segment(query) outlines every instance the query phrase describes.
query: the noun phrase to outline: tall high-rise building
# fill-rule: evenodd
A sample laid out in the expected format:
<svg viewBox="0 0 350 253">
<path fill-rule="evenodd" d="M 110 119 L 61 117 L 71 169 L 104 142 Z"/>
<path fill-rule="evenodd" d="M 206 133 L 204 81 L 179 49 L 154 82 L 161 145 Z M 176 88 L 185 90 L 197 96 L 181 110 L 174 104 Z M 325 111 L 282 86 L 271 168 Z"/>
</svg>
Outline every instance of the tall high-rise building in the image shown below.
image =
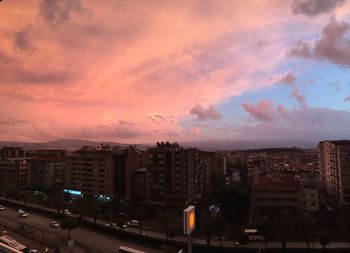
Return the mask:
<svg viewBox="0 0 350 253">
<path fill-rule="evenodd" d="M 146 155 L 147 187 L 147 200 L 151 202 L 164 203 L 171 205 L 185 205 L 199 197 L 202 192 L 207 190 L 209 178 L 207 164 L 202 152 L 196 149 L 186 149 L 181 147 L 176 143 L 172 144 L 168 143 L 157 143 L 157 146 L 153 148 L 149 148 Z"/>
<path fill-rule="evenodd" d="M 343 207 L 345 206 L 350 207 L 350 141 L 345 140 L 343 141 L 323 141 L 318 144 L 317 148 L 319 161 L 318 176 L 321 180 L 323 182 L 326 195 L 329 202 L 339 207 Z"/>
</svg>

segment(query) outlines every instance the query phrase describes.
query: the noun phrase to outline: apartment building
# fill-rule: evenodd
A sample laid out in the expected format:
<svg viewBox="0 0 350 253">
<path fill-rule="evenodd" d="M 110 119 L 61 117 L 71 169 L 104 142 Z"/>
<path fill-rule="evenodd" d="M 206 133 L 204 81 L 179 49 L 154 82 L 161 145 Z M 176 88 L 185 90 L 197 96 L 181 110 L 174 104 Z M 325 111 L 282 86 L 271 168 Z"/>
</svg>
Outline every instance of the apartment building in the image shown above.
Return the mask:
<svg viewBox="0 0 350 253">
<path fill-rule="evenodd" d="M 129 147 L 116 151 L 114 155 L 115 180 L 115 195 L 120 198 L 125 199 L 132 199 L 134 190 L 134 171 L 142 168 L 142 156 L 141 152 L 137 150 L 135 146 L 129 146 Z"/>
<path fill-rule="evenodd" d="M 338 207 L 350 207 L 350 141 L 346 140 L 342 140 L 338 141 L 323 141 L 319 143 L 317 147 L 318 153 L 319 164 L 318 169 L 318 176 L 323 183 L 325 188 L 325 192 L 328 202 Z"/>
<path fill-rule="evenodd" d="M 65 163 L 65 183 L 67 188 L 80 191 L 84 194 L 92 196 L 97 195 L 103 195 L 112 196 L 115 192 L 115 174 L 114 155 L 112 151 L 98 150 L 92 147 L 83 147 L 83 148 L 66 156 Z"/>
<path fill-rule="evenodd" d="M 49 187 L 55 185 L 64 185 L 65 158 L 62 156 L 50 156 L 48 157 L 44 156 L 41 156 L 28 159 L 27 185 L 30 187 Z"/>
<path fill-rule="evenodd" d="M 203 156 L 202 152 L 196 149 L 186 149 L 181 147 L 176 143 L 171 144 L 167 142 L 168 143 L 157 143 L 157 146 L 153 148 L 149 148 L 145 154 L 146 154 L 147 186 L 147 201 L 155 203 L 159 203 L 173 205 L 186 205 L 200 196 L 203 192 L 207 190 L 209 179 L 209 173 L 207 161 Z"/>
<path fill-rule="evenodd" d="M 0 184 L 4 182 L 6 182 L 10 183 L 18 189 L 26 188 L 27 184 L 27 160 L 26 158 L 18 157 L 14 157 L 10 158 L 0 159 Z"/>
<path fill-rule="evenodd" d="M 298 207 L 299 203 L 299 183 L 294 176 L 259 176 L 255 178 L 252 189 L 252 205 L 254 210 L 260 210 L 260 211 L 272 209 L 278 209 L 282 210 L 286 208 L 294 208 Z"/>
</svg>

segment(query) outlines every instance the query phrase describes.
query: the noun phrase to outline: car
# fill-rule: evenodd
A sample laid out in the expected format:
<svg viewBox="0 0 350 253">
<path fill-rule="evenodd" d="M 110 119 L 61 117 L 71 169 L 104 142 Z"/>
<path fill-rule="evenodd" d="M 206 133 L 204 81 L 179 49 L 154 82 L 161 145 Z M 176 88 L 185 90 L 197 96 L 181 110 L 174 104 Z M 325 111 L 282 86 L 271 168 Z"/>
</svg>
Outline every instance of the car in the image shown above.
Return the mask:
<svg viewBox="0 0 350 253">
<path fill-rule="evenodd" d="M 18 212 L 18 216 L 24 218 L 28 216 L 28 213 L 24 212 Z"/>
<path fill-rule="evenodd" d="M 5 209 L 5 207 L 1 205 L 0 206 L 0 211 L 4 211 Z"/>
<path fill-rule="evenodd" d="M 147 236 L 149 235 L 145 232 L 142 232 L 141 235 L 143 236 Z"/>
<path fill-rule="evenodd" d="M 49 226 L 51 227 L 58 228 L 60 226 L 59 223 L 58 223 L 54 221 L 53 221 L 51 222 L 50 222 Z"/>
<path fill-rule="evenodd" d="M 86 217 L 87 216 L 81 215 L 76 218 L 80 221 L 86 221 Z"/>
<path fill-rule="evenodd" d="M 63 210 L 64 215 L 68 216 L 72 214 L 71 213 L 68 209 L 64 209 L 64 212 Z"/>
<path fill-rule="evenodd" d="M 39 253 L 39 251 L 35 249 L 32 249 L 27 252 L 29 253 Z"/>
<path fill-rule="evenodd" d="M 139 225 L 139 221 L 137 220 L 132 220 L 128 222 L 127 221 L 127 226 L 134 227 L 138 227 Z"/>
<path fill-rule="evenodd" d="M 106 225 L 107 227 L 118 228 L 117 224 L 113 222 L 108 223 Z"/>
<path fill-rule="evenodd" d="M 128 226 L 125 224 L 121 224 L 123 225 L 119 226 L 119 229 L 126 231 L 128 230 Z"/>
</svg>

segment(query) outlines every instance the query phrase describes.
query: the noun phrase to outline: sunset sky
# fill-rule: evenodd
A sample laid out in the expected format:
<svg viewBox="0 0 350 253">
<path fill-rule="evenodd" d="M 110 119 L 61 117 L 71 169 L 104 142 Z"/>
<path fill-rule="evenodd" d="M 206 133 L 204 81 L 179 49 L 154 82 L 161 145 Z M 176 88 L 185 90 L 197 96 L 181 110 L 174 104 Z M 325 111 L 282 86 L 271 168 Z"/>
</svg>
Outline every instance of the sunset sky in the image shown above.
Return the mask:
<svg viewBox="0 0 350 253">
<path fill-rule="evenodd" d="M 11 141 L 42 142 L 62 138 L 75 138 L 101 141 L 105 140 L 135 143 L 160 141 L 225 140 L 313 140 L 350 138 L 350 0 L 167 0 L 102 0 L 71 0 L 67 1 L 49 0 L 1 0 L 0 5 L 0 140 Z"/>
</svg>

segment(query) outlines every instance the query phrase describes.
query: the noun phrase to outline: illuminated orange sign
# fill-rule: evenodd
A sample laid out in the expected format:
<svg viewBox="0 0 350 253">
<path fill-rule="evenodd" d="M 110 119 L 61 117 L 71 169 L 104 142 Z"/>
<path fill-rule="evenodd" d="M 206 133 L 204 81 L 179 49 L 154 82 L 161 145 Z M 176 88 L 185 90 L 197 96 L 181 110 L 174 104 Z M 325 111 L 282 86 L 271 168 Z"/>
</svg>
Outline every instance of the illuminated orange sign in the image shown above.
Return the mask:
<svg viewBox="0 0 350 253">
<path fill-rule="evenodd" d="M 189 206 L 189 207 L 185 209 L 183 214 L 184 224 L 184 233 L 185 235 L 189 235 L 195 228 L 195 207 L 193 206 Z"/>
</svg>

